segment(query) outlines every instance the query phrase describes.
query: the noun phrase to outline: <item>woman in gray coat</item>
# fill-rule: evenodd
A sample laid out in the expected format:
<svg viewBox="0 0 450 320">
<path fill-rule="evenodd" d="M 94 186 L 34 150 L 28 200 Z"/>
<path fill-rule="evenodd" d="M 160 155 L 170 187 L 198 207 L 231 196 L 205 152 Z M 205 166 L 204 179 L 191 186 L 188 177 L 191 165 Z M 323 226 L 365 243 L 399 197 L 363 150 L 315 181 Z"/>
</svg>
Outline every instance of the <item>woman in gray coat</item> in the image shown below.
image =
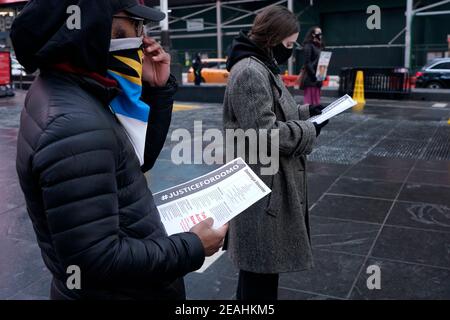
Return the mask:
<svg viewBox="0 0 450 320">
<path fill-rule="evenodd" d="M 243 32 L 234 40 L 227 64 L 230 74 L 224 101 L 224 129 L 256 130 L 259 134 L 263 129 L 278 133 L 279 170 L 269 175 L 261 175 L 261 163 L 249 164 L 272 191 L 270 195 L 256 203 L 232 221 L 230 225 L 226 248 L 232 261 L 240 270 L 237 296 L 238 300 L 273 300 L 277 299 L 279 273 L 300 271 L 312 268 L 313 264 L 310 239 L 307 192 L 306 169 L 306 155 L 311 152 L 316 138 L 325 124 L 317 125 L 305 120 L 313 115 L 320 114 L 323 106 L 298 105 L 281 80 L 279 65 L 286 63 L 292 53 L 294 45 L 299 35 L 299 26 L 296 16 L 284 7 L 272 6 L 259 13 L 255 20 L 251 30 L 248 34 Z M 252 156 L 247 146 L 245 157 L 248 163 Z"/>
</svg>

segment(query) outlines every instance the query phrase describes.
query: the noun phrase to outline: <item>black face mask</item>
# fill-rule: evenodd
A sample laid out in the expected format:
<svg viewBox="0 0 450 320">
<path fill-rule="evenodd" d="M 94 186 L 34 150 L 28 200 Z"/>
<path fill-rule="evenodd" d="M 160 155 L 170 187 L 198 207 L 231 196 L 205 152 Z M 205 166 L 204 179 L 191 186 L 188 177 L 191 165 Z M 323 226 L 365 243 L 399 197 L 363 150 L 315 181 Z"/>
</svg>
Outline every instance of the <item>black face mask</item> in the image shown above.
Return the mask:
<svg viewBox="0 0 450 320">
<path fill-rule="evenodd" d="M 283 43 L 280 43 L 280 44 L 274 47 L 273 48 L 273 55 L 275 59 L 279 65 L 284 64 L 287 62 L 292 55 L 293 51 L 293 48 L 290 49 L 285 47 Z"/>
</svg>

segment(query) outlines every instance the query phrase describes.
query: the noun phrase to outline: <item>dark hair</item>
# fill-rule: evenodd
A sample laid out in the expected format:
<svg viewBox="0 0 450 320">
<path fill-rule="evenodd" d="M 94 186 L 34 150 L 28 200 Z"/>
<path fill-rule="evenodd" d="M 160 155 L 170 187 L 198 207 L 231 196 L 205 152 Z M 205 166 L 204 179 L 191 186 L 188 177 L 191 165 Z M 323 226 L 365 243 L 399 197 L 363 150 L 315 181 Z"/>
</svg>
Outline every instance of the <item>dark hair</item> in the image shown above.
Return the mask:
<svg viewBox="0 0 450 320">
<path fill-rule="evenodd" d="M 303 44 L 304 45 L 308 43 L 313 43 L 313 35 L 316 29 L 320 29 L 320 27 L 318 26 L 314 26 L 310 28 L 306 34 L 306 35 L 304 39 Z M 322 39 L 320 47 L 323 49 L 325 46 L 323 39 Z"/>
<path fill-rule="evenodd" d="M 299 32 L 300 29 L 297 17 L 285 7 L 279 6 L 270 6 L 258 14 L 255 19 L 251 30 L 249 34 L 250 39 L 261 48 L 266 50 L 279 44 L 286 38 L 294 34 Z"/>
</svg>

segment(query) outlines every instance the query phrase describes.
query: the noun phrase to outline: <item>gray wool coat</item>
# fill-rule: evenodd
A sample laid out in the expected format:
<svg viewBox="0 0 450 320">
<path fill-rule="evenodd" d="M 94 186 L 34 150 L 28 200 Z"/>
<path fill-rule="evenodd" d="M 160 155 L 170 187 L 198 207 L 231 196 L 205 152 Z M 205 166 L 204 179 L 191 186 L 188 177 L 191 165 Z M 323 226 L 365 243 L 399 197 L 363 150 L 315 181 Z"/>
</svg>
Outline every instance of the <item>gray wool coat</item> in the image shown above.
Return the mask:
<svg viewBox="0 0 450 320">
<path fill-rule="evenodd" d="M 279 129 L 279 170 L 270 175 L 260 175 L 262 164 L 249 164 L 272 191 L 269 195 L 262 199 L 231 221 L 226 249 L 231 259 L 239 269 L 257 273 L 275 273 L 292 272 L 310 269 L 313 265 L 310 236 L 306 172 L 306 155 L 310 153 L 316 138 L 316 131 L 313 124 L 304 120 L 310 118 L 308 105 L 299 106 L 285 86 L 280 76 L 272 73 L 264 64 L 254 57 L 249 57 L 238 62 L 231 70 L 225 95 L 223 120 L 225 129 Z M 249 147 L 245 156 L 248 164 L 249 157 Z"/>
</svg>

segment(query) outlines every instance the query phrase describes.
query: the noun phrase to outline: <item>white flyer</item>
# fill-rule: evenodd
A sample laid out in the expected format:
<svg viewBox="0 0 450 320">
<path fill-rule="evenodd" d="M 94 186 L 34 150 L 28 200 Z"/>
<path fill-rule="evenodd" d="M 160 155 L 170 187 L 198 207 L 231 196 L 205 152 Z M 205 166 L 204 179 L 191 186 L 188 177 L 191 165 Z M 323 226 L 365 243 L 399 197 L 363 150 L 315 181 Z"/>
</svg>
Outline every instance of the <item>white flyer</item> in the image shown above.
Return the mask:
<svg viewBox="0 0 450 320">
<path fill-rule="evenodd" d="M 177 233 L 188 232 L 193 226 L 210 217 L 214 219 L 214 228 L 218 228 L 224 225 L 243 211 L 262 198 L 272 192 L 264 183 L 250 168 L 243 159 L 238 158 L 207 174 L 187 182 L 162 191 L 154 194 L 155 202 L 168 235 L 172 235 Z"/>
<path fill-rule="evenodd" d="M 332 52 L 325 51 L 321 51 L 316 72 L 316 77 L 318 81 L 323 81 L 327 78 L 328 69 L 332 54 Z"/>
<path fill-rule="evenodd" d="M 350 96 L 346 94 L 337 100 L 333 102 L 328 106 L 326 108 L 322 110 L 322 114 L 309 118 L 308 121 L 314 122 L 318 124 L 320 124 L 333 117 L 339 114 L 356 105 L 357 105 L 357 102 L 350 97 Z"/>
</svg>

